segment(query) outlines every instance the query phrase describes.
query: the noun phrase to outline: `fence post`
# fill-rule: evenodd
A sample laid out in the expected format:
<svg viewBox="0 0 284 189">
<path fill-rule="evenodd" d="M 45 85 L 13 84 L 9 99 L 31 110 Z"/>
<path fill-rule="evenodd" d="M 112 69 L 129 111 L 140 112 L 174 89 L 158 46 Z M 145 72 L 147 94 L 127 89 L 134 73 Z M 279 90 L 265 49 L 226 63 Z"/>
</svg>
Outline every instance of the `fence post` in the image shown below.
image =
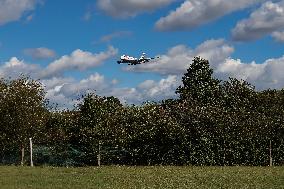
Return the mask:
<svg viewBox="0 0 284 189">
<path fill-rule="evenodd" d="M 29 138 L 30 142 L 30 166 L 33 167 L 33 156 L 32 158 L 33 154 L 33 150 L 32 143 L 32 138 Z"/>
<path fill-rule="evenodd" d="M 99 140 L 99 144 L 98 155 L 98 166 L 101 166 L 101 153 L 100 155 L 101 151 L 100 153 L 101 149 L 101 144 Z"/>
</svg>

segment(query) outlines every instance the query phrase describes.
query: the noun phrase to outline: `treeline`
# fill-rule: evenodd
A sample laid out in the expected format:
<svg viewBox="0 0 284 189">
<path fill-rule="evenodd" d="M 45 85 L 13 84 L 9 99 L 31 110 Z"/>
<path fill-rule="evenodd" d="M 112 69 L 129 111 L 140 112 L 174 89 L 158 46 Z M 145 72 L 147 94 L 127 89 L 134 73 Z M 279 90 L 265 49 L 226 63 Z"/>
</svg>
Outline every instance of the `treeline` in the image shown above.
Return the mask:
<svg viewBox="0 0 284 189">
<path fill-rule="evenodd" d="M 256 91 L 253 86 L 245 81 L 230 78 L 226 81 L 221 81 L 213 77 L 213 72 L 207 60 L 196 57 L 182 78 L 182 84 L 175 92 L 180 95 L 178 99 L 168 99 L 158 103 L 146 103 L 142 105 L 123 105 L 116 97 L 103 97 L 91 94 L 82 97 L 82 101 L 75 110 L 63 111 L 56 111 L 48 109 L 48 102 L 44 99 L 45 93 L 40 82 L 24 77 L 13 81 L 0 80 L 0 163 L 5 164 L 28 164 L 29 142 L 30 137 L 34 143 L 34 161 L 36 165 L 78 166 L 103 164 L 104 165 L 116 164 L 123 165 L 255 165 L 269 165 L 271 161 L 275 165 L 282 165 L 284 161 L 284 90 L 274 90 Z"/>
</svg>

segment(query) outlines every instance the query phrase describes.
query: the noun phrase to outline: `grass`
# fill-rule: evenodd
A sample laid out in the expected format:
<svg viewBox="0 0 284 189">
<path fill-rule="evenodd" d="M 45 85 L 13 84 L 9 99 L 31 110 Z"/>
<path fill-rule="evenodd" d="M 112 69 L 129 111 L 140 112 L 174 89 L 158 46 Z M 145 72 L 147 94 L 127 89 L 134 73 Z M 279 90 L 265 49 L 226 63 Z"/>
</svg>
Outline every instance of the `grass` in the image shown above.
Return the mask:
<svg viewBox="0 0 284 189">
<path fill-rule="evenodd" d="M 73 189 L 103 188 L 120 189 L 135 188 L 192 188 L 196 189 L 201 188 L 235 188 L 239 189 L 244 188 L 280 188 L 284 189 L 284 167 L 170 167 L 172 166 L 164 167 L 160 166 L 152 167 L 118 167 L 114 166 L 98 167 L 72 168 L 38 167 L 28 167 L 2 166 L 0 169 L 0 188 L 3 189 L 11 188 L 36 189 L 40 188 L 44 189 L 55 188 Z"/>
</svg>

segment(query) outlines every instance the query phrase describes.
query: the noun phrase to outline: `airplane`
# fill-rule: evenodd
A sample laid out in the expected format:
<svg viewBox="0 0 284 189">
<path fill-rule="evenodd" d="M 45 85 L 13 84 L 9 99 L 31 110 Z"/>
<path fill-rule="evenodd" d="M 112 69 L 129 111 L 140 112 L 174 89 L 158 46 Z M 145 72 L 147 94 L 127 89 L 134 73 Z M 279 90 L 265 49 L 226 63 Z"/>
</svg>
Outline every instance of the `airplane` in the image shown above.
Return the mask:
<svg viewBox="0 0 284 189">
<path fill-rule="evenodd" d="M 146 53 L 142 53 L 142 54 L 139 59 L 137 58 L 126 55 L 123 55 L 119 58 L 121 59 L 117 61 L 118 64 L 125 63 L 127 63 L 129 65 L 134 65 L 146 63 L 151 61 L 150 60 L 156 59 L 160 57 L 150 58 L 146 57 Z"/>
</svg>

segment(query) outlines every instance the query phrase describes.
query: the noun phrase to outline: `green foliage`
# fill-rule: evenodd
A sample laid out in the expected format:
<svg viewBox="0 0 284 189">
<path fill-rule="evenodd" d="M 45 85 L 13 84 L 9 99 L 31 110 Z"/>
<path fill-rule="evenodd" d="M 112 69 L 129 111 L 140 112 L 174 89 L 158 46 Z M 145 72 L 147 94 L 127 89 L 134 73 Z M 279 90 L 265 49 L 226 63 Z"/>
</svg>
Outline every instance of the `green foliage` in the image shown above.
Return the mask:
<svg viewBox="0 0 284 189">
<path fill-rule="evenodd" d="M 4 149 L 15 149 L 16 147 L 23 150 L 23 149 L 28 147 L 29 138 L 35 139 L 35 141 L 40 140 L 41 133 L 41 129 L 45 123 L 45 116 L 47 112 L 45 108 L 45 93 L 42 86 L 40 82 L 31 79 L 26 77 L 21 77 L 17 79 L 9 81 L 1 80 L 0 85 L 0 115 L 1 129 L 2 133 L 1 140 L 3 146 L 4 154 L 6 153 Z"/>
<path fill-rule="evenodd" d="M 179 86 L 176 91 L 176 93 L 180 94 L 180 99 L 189 102 L 193 104 L 196 103 L 200 103 L 204 104 L 211 103 L 215 103 L 217 98 L 220 94 L 220 85 L 219 87 L 220 81 L 212 77 L 214 71 L 210 68 L 208 60 L 203 59 L 199 57 L 195 57 L 192 63 L 182 78 L 183 86 Z"/>
<path fill-rule="evenodd" d="M 32 136 L 35 146 L 35 164 L 39 165 L 43 164 L 63 166 L 97 165 L 99 161 L 104 165 L 118 164 L 123 165 L 258 165 L 269 165 L 271 150 L 273 165 L 284 165 L 284 90 L 272 90 L 258 91 L 246 81 L 230 78 L 226 81 L 221 81 L 214 78 L 208 61 L 196 56 L 182 79 L 183 84 L 176 91 L 181 97 L 177 99 L 167 99 L 159 103 L 148 103 L 138 106 L 122 105 L 118 99 L 113 97 L 104 97 L 93 94 L 86 94 L 77 108 L 71 111 L 48 111 L 45 105 L 44 91 L 39 82 L 26 78 L 21 78 L 11 81 L 0 80 L 0 128 L 1 162 L 6 164 L 18 161 L 19 148 L 28 148 L 28 138 Z"/>
<path fill-rule="evenodd" d="M 122 106 L 118 99 L 111 97 L 100 97 L 93 94 L 89 94 L 84 97 L 83 102 L 79 104 L 79 108 L 80 116 L 77 122 L 78 135 L 74 137 L 73 142 L 80 150 L 85 153 L 85 157 L 84 162 L 92 165 L 97 163 L 97 157 L 99 154 L 100 146 L 108 148 L 112 148 L 117 145 L 118 138 L 117 137 L 117 132 L 120 130 L 116 130 L 115 125 L 116 122 L 119 118 L 119 113 Z"/>
</svg>

